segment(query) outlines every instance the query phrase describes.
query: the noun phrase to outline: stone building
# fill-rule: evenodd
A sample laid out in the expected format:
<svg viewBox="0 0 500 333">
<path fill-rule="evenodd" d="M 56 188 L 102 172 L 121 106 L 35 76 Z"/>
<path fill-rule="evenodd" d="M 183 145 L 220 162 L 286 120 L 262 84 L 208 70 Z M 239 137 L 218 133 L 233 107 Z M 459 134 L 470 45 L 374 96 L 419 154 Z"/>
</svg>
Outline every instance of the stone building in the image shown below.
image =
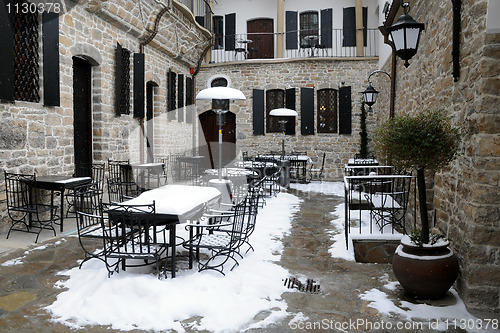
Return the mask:
<svg viewBox="0 0 500 333">
<path fill-rule="evenodd" d="M 223 140 L 232 143 L 227 160 L 237 158 L 242 151 L 251 155 L 280 149 L 281 134 L 269 112 L 272 107 L 290 107 L 300 114 L 286 125 L 286 150 L 305 151 L 316 161 L 326 152 L 326 180 L 340 180 L 344 163 L 359 151 L 361 94 L 368 85 L 367 78 L 374 70 L 381 69 L 389 73 L 395 83 L 395 114 L 434 108 L 444 109 L 462 129 L 463 143 L 461 155 L 450 167 L 434 175 L 434 192 L 429 194 L 429 211 L 438 210 L 438 227 L 447 233 L 460 259 L 461 271 L 457 284 L 460 293 L 469 308 L 500 311 L 499 165 L 498 94 L 499 26 L 493 19 L 500 11 L 494 0 L 411 0 L 411 16 L 426 24 L 418 52 L 407 69 L 391 53 L 377 27 L 392 25 L 400 12 L 399 1 L 357 0 L 328 1 L 276 0 L 224 0 L 212 1 L 143 0 L 59 1 L 61 11 L 48 15 L 27 15 L 14 12 L 22 8 L 24 1 L 2 0 L 0 8 L 0 167 L 4 170 L 40 174 L 72 174 L 79 165 L 115 160 L 147 161 L 178 152 L 202 152 L 208 141 L 214 141 L 212 104 L 195 100 L 196 93 L 209 86 L 226 85 L 241 90 L 248 99 L 229 103 Z M 372 83 L 381 94 L 368 117 L 368 135 L 380 121 L 389 118 L 390 82 L 385 76 L 372 76 Z M 22 59 L 20 51 L 13 52 L 15 46 L 28 51 L 29 67 L 17 65 Z M 453 28 L 453 6 L 461 2 L 458 28 Z M 0 213 L 0 230 L 4 235 L 9 222 L 3 209 Z M 453 35 L 459 38 L 459 60 L 453 58 Z M 5 202 L 3 172 L 0 176 L 0 206 Z M 453 64 L 459 64 L 459 70 L 453 71 Z M 25 37 L 15 39 L 14 33 Z"/>
</svg>

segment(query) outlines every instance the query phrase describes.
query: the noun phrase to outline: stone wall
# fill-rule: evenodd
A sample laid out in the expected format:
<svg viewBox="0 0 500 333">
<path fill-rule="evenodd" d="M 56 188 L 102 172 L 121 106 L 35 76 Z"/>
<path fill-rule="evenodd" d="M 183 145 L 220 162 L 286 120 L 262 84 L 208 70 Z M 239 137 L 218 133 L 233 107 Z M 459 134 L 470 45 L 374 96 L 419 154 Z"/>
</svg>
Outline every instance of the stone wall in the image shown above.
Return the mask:
<svg viewBox="0 0 500 333">
<path fill-rule="evenodd" d="M 377 58 L 362 58 L 328 59 L 316 59 L 254 61 L 247 63 L 234 63 L 210 65 L 204 65 L 201 71 L 197 76 L 197 91 L 207 87 L 207 81 L 215 75 L 225 75 L 230 79 L 232 88 L 240 89 L 246 96 L 248 100 L 231 103 L 230 108 L 236 115 L 236 123 L 237 151 L 246 151 L 249 155 L 254 156 L 259 153 L 266 153 L 272 150 L 281 152 L 281 133 L 268 133 L 264 135 L 253 135 L 252 94 L 254 89 L 283 89 L 296 88 L 296 106 L 298 114 L 295 126 L 296 134 L 292 136 L 286 135 L 286 151 L 307 151 L 309 157 L 320 162 L 324 151 L 326 152 L 325 171 L 325 179 L 332 180 L 340 180 L 343 176 L 344 164 L 360 150 L 360 122 L 361 92 L 366 89 L 368 76 L 377 66 Z M 352 134 L 348 135 L 335 133 L 329 134 L 317 133 L 316 108 L 316 93 L 318 89 L 329 88 L 339 89 L 343 81 L 346 86 L 351 86 L 352 96 Z M 300 94 L 300 87 L 308 87 L 315 88 L 315 135 L 301 135 Z M 376 120 L 372 114 L 368 114 L 368 123 L 372 123 Z M 203 112 L 205 109 L 197 104 L 198 112 Z"/>
<path fill-rule="evenodd" d="M 452 1 L 427 1 L 419 0 L 414 2 L 410 13 L 415 20 L 426 24 L 426 29 L 422 34 L 417 55 L 410 60 L 410 65 L 406 70 L 398 58 L 396 82 L 396 113 L 415 113 L 427 109 L 444 109 L 452 119 L 454 125 L 460 127 L 463 140 L 459 157 L 446 168 L 439 170 L 429 184 L 435 184 L 434 191 L 428 194 L 429 210 L 437 209 L 437 225 L 450 239 L 453 248 L 460 258 L 461 271 L 456 287 L 469 308 L 500 312 L 500 200 L 499 171 L 500 159 L 500 111 L 499 82 L 500 38 L 499 34 L 485 34 L 487 0 L 462 0 L 460 43 L 460 79 L 455 83 L 452 74 Z M 380 116 L 380 120 L 387 119 L 388 99 L 383 96 L 374 107 Z M 389 63 L 384 69 L 390 71 Z"/>
<path fill-rule="evenodd" d="M 150 0 L 133 1 L 128 0 L 91 1 L 78 3 L 67 0 L 68 11 L 59 16 L 60 107 L 46 107 L 41 103 L 16 102 L 12 103 L 0 103 L 0 168 L 12 172 L 35 173 L 39 175 L 54 174 L 74 174 L 73 101 L 73 57 L 84 58 L 92 64 L 92 102 L 93 160 L 105 162 L 109 159 L 140 161 L 140 122 L 133 118 L 133 61 L 131 55 L 131 115 L 115 115 L 115 48 L 117 42 L 133 53 L 140 53 L 140 44 L 152 34 L 156 18 L 164 6 L 156 1 Z M 155 155 L 167 157 L 170 153 L 191 149 L 195 138 L 192 124 L 185 121 L 167 120 L 166 114 L 167 82 L 166 77 L 169 69 L 186 77 L 190 76 L 189 69 L 196 66 L 208 42 L 209 33 L 195 22 L 193 16 L 174 1 L 174 6 L 165 12 L 159 23 L 157 37 L 144 47 L 146 81 L 155 81 L 154 98 Z M 6 208 L 0 211 L 0 231 L 6 231 L 10 222 L 6 215 Z M 0 206 L 5 207 L 5 190 L 2 171 L 0 178 Z M 41 87 L 40 96 L 44 95 Z"/>
</svg>

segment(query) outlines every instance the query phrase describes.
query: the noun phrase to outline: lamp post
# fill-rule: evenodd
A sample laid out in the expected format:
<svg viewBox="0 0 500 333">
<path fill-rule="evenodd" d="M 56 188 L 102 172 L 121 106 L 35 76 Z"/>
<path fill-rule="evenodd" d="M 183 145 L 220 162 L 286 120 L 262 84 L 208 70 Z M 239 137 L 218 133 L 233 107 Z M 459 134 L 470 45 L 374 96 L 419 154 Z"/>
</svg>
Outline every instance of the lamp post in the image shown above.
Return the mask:
<svg viewBox="0 0 500 333">
<path fill-rule="evenodd" d="M 378 91 L 373 87 L 371 82 L 370 80 L 371 76 L 378 73 L 382 73 L 386 75 L 391 79 L 391 75 L 386 72 L 381 70 L 376 70 L 371 73 L 368 77 L 369 86 L 367 88 L 363 93 L 364 101 L 369 107 L 369 111 L 372 111 L 372 105 L 374 105 L 378 96 Z"/>
<path fill-rule="evenodd" d="M 277 108 L 279 109 L 275 109 L 271 110 L 269 114 L 272 116 L 278 117 L 279 119 L 278 121 L 280 125 L 280 130 L 282 133 L 282 154 L 281 156 L 283 160 L 283 158 L 285 154 L 285 126 L 288 121 L 289 120 L 284 117 L 294 117 L 298 115 L 298 113 L 294 110 L 289 109 L 285 108 Z"/>
<path fill-rule="evenodd" d="M 409 3 L 405 3 L 401 0 L 402 6 L 405 13 L 398 18 L 397 22 L 387 29 L 391 36 L 395 50 L 395 54 L 405 61 L 404 66 L 406 67 L 410 66 L 408 60 L 412 58 L 417 52 L 421 31 L 425 29 L 425 24 L 415 21 L 408 13 L 410 8 Z"/>
<path fill-rule="evenodd" d="M 246 98 L 243 93 L 239 90 L 233 88 L 225 87 L 212 87 L 204 89 L 197 94 L 196 100 L 245 100 Z M 218 157 L 219 161 L 218 170 L 218 177 L 220 182 L 222 179 L 222 127 L 224 123 L 224 114 L 228 112 L 228 110 L 217 109 L 213 111 L 217 114 L 217 124 L 219 128 L 218 133 L 219 152 Z"/>
</svg>

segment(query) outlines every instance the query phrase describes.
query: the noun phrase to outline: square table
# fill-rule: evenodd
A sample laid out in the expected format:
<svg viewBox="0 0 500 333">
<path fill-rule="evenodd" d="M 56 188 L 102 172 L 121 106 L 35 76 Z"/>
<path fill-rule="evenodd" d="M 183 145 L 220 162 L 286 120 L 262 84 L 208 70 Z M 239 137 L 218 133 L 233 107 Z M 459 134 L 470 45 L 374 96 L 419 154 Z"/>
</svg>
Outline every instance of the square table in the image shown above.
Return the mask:
<svg viewBox="0 0 500 333">
<path fill-rule="evenodd" d="M 176 257 L 175 245 L 176 235 L 176 225 L 180 223 L 184 223 L 189 220 L 193 220 L 201 217 L 206 207 L 215 205 L 221 199 L 221 192 L 217 189 L 213 187 L 194 186 L 186 185 L 166 185 L 159 188 L 144 192 L 137 197 L 121 203 L 125 205 L 142 205 L 155 203 L 155 213 L 157 216 L 156 223 L 160 224 L 167 225 L 169 229 L 169 242 L 172 249 L 172 277 L 175 277 Z"/>
<path fill-rule="evenodd" d="M 61 196 L 61 202 L 60 207 L 61 211 L 60 218 L 60 232 L 63 232 L 64 203 L 65 191 L 67 189 L 72 189 L 78 186 L 90 183 L 92 181 L 91 177 L 77 177 L 58 175 L 49 175 L 47 176 L 37 176 L 35 180 L 31 181 L 27 181 L 30 187 L 34 188 L 60 192 Z"/>
</svg>

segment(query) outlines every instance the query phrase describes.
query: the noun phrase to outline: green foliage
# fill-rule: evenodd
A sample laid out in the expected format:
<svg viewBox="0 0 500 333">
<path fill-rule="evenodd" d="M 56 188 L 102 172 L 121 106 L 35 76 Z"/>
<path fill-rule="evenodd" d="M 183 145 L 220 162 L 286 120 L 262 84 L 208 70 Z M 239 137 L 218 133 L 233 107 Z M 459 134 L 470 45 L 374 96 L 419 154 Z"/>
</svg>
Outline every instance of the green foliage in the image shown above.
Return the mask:
<svg viewBox="0 0 500 333">
<path fill-rule="evenodd" d="M 420 247 L 423 246 L 424 242 L 422 238 L 421 229 L 417 228 L 416 228 L 408 235 L 411 241 L 416 245 Z M 434 245 L 435 244 L 441 239 L 446 239 L 443 235 L 435 233 L 431 233 L 430 235 L 428 244 Z"/>
<path fill-rule="evenodd" d="M 452 126 L 449 118 L 441 111 L 432 111 L 428 110 L 414 116 L 410 115 L 403 115 L 397 116 L 385 122 L 376 129 L 374 136 L 374 147 L 377 152 L 382 158 L 390 156 L 393 163 L 396 167 L 403 169 L 438 169 L 444 166 L 454 159 L 457 153 L 460 140 L 459 129 Z"/>
</svg>

